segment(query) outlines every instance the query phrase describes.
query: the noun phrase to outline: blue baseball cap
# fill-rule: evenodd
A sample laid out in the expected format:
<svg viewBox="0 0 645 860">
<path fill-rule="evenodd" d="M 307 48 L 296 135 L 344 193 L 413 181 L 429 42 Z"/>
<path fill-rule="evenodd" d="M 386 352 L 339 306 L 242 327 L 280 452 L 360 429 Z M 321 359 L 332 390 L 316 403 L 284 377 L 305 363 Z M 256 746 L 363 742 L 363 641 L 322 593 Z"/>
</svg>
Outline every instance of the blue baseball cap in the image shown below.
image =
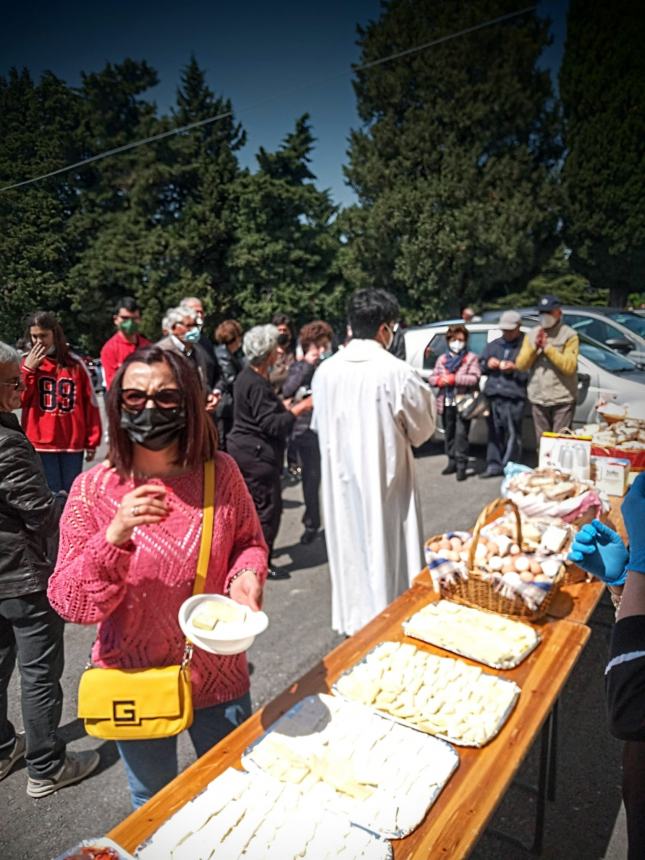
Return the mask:
<svg viewBox="0 0 645 860">
<path fill-rule="evenodd" d="M 537 308 L 538 312 L 543 313 L 548 313 L 561 307 L 562 303 L 556 296 L 550 295 L 546 295 L 539 300 Z"/>
</svg>

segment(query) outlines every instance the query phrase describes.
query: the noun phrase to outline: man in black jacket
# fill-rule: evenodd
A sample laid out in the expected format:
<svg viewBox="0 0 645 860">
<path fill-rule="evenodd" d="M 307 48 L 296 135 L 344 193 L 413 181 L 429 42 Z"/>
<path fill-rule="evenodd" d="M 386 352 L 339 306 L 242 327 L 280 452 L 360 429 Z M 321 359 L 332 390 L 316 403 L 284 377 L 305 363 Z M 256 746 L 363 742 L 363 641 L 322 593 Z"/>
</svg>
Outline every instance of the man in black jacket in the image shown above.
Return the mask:
<svg viewBox="0 0 645 860">
<path fill-rule="evenodd" d="M 63 668 L 63 622 L 50 606 L 46 596 L 47 581 L 54 567 L 53 547 L 62 505 L 48 488 L 38 457 L 12 411 L 20 407 L 21 376 L 18 352 L 0 341 L 0 780 L 7 776 L 18 761 L 25 758 L 28 772 L 27 794 L 35 798 L 46 796 L 67 785 L 80 781 L 99 765 L 99 754 L 93 751 L 66 754 L 65 745 L 57 733 L 62 707 L 61 675 Z M 16 662 L 19 658 L 24 733 L 17 733 L 8 718 L 7 688 Z"/>
<path fill-rule="evenodd" d="M 528 375 L 517 370 L 515 362 L 524 337 L 520 330 L 521 317 L 518 312 L 510 310 L 500 316 L 499 327 L 502 331 L 502 336 L 488 343 L 480 358 L 481 374 L 488 376 L 484 390 L 490 402 L 488 421 L 487 467 L 480 477 L 489 478 L 501 476 L 506 462 L 518 460 L 521 454 L 521 428 L 526 399 L 526 390 Z"/>
</svg>

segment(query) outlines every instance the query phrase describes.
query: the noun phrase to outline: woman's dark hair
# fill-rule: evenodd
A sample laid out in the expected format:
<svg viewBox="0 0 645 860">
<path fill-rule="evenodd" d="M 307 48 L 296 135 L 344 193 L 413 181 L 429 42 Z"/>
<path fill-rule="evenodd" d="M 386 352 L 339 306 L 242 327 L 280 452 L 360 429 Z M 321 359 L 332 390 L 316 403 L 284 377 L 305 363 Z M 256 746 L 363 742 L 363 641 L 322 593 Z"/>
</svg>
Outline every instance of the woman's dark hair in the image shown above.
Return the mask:
<svg viewBox="0 0 645 860">
<path fill-rule="evenodd" d="M 179 465 L 194 468 L 213 458 L 217 449 L 217 433 L 209 415 L 205 412 L 204 391 L 195 367 L 182 355 L 153 345 L 139 350 L 129 356 L 119 369 L 110 387 L 106 400 L 109 440 L 108 461 L 122 476 L 130 473 L 133 460 L 133 443 L 120 425 L 122 381 L 129 366 L 134 363 L 142 363 L 149 365 L 164 363 L 169 367 L 179 390 L 183 393 L 186 424 L 178 437 Z"/>
<path fill-rule="evenodd" d="M 468 344 L 469 334 L 468 330 L 465 325 L 461 324 L 453 324 L 448 327 L 445 337 L 447 342 L 456 334 L 463 334 L 465 339 L 465 343 Z"/>
<path fill-rule="evenodd" d="M 39 310 L 31 314 L 26 321 L 26 328 L 24 338 L 29 345 L 33 345 L 30 331 L 31 327 L 35 326 L 52 331 L 55 351 L 52 356 L 59 365 L 64 366 L 68 366 L 74 363 L 74 359 L 71 357 L 69 348 L 61 325 L 57 318 L 53 312 Z"/>
<path fill-rule="evenodd" d="M 299 339 L 302 350 L 305 354 L 312 343 L 317 345 L 320 340 L 325 339 L 332 340 L 333 336 L 333 332 L 330 326 L 325 321 L 317 320 L 304 325 L 300 330 Z"/>
<path fill-rule="evenodd" d="M 277 327 L 282 325 L 286 325 L 290 334 L 289 343 L 284 342 L 284 336 L 281 334 L 278 341 L 281 346 L 293 348 L 295 341 L 295 329 L 291 318 L 286 314 L 279 312 L 273 315 L 271 322 L 271 324 Z"/>
<path fill-rule="evenodd" d="M 348 304 L 347 314 L 353 337 L 361 339 L 369 339 L 375 337 L 380 326 L 384 323 L 389 324 L 398 320 L 400 313 L 398 302 L 392 294 L 382 289 L 370 288 L 356 291 L 351 297 Z"/>
<path fill-rule="evenodd" d="M 233 342 L 237 339 L 242 337 L 243 333 L 241 325 L 235 320 L 225 320 L 219 325 L 217 327 L 215 331 L 215 339 L 218 344 L 228 344 Z"/>
</svg>

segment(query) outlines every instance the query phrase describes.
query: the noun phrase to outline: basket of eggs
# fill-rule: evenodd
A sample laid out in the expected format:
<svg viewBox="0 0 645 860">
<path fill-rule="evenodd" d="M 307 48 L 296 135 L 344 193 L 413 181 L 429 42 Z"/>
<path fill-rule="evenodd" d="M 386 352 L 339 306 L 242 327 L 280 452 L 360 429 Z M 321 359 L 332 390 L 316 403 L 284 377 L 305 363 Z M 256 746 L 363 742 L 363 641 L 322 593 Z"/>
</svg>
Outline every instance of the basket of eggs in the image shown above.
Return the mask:
<svg viewBox="0 0 645 860">
<path fill-rule="evenodd" d="M 478 518 L 472 533 L 456 532 L 430 538 L 425 545 L 426 560 L 435 589 L 444 597 L 458 603 L 533 620 L 545 615 L 565 576 L 565 567 L 562 557 L 548 552 L 528 550 L 523 540 L 521 515 L 517 507 L 510 499 L 497 499 L 483 509 Z M 495 521 L 509 509 L 513 515 L 513 534 L 495 533 Z"/>
</svg>

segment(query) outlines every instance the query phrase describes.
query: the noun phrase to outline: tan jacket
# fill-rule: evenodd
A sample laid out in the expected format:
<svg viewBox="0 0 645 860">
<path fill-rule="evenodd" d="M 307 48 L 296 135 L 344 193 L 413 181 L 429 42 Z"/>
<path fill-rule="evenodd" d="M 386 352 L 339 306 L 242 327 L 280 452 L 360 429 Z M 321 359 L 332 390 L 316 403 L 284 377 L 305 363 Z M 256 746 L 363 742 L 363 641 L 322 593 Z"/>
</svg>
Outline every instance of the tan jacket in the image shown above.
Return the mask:
<svg viewBox="0 0 645 860">
<path fill-rule="evenodd" d="M 577 366 L 579 347 L 579 338 L 575 331 L 560 321 L 556 326 L 546 331 L 547 337 L 547 344 L 543 350 L 537 348 L 535 344 L 538 328 L 531 329 L 525 337 L 516 361 L 517 370 L 530 372 L 527 392 L 529 401 L 544 406 L 558 405 L 575 401 L 577 393 Z"/>
</svg>

